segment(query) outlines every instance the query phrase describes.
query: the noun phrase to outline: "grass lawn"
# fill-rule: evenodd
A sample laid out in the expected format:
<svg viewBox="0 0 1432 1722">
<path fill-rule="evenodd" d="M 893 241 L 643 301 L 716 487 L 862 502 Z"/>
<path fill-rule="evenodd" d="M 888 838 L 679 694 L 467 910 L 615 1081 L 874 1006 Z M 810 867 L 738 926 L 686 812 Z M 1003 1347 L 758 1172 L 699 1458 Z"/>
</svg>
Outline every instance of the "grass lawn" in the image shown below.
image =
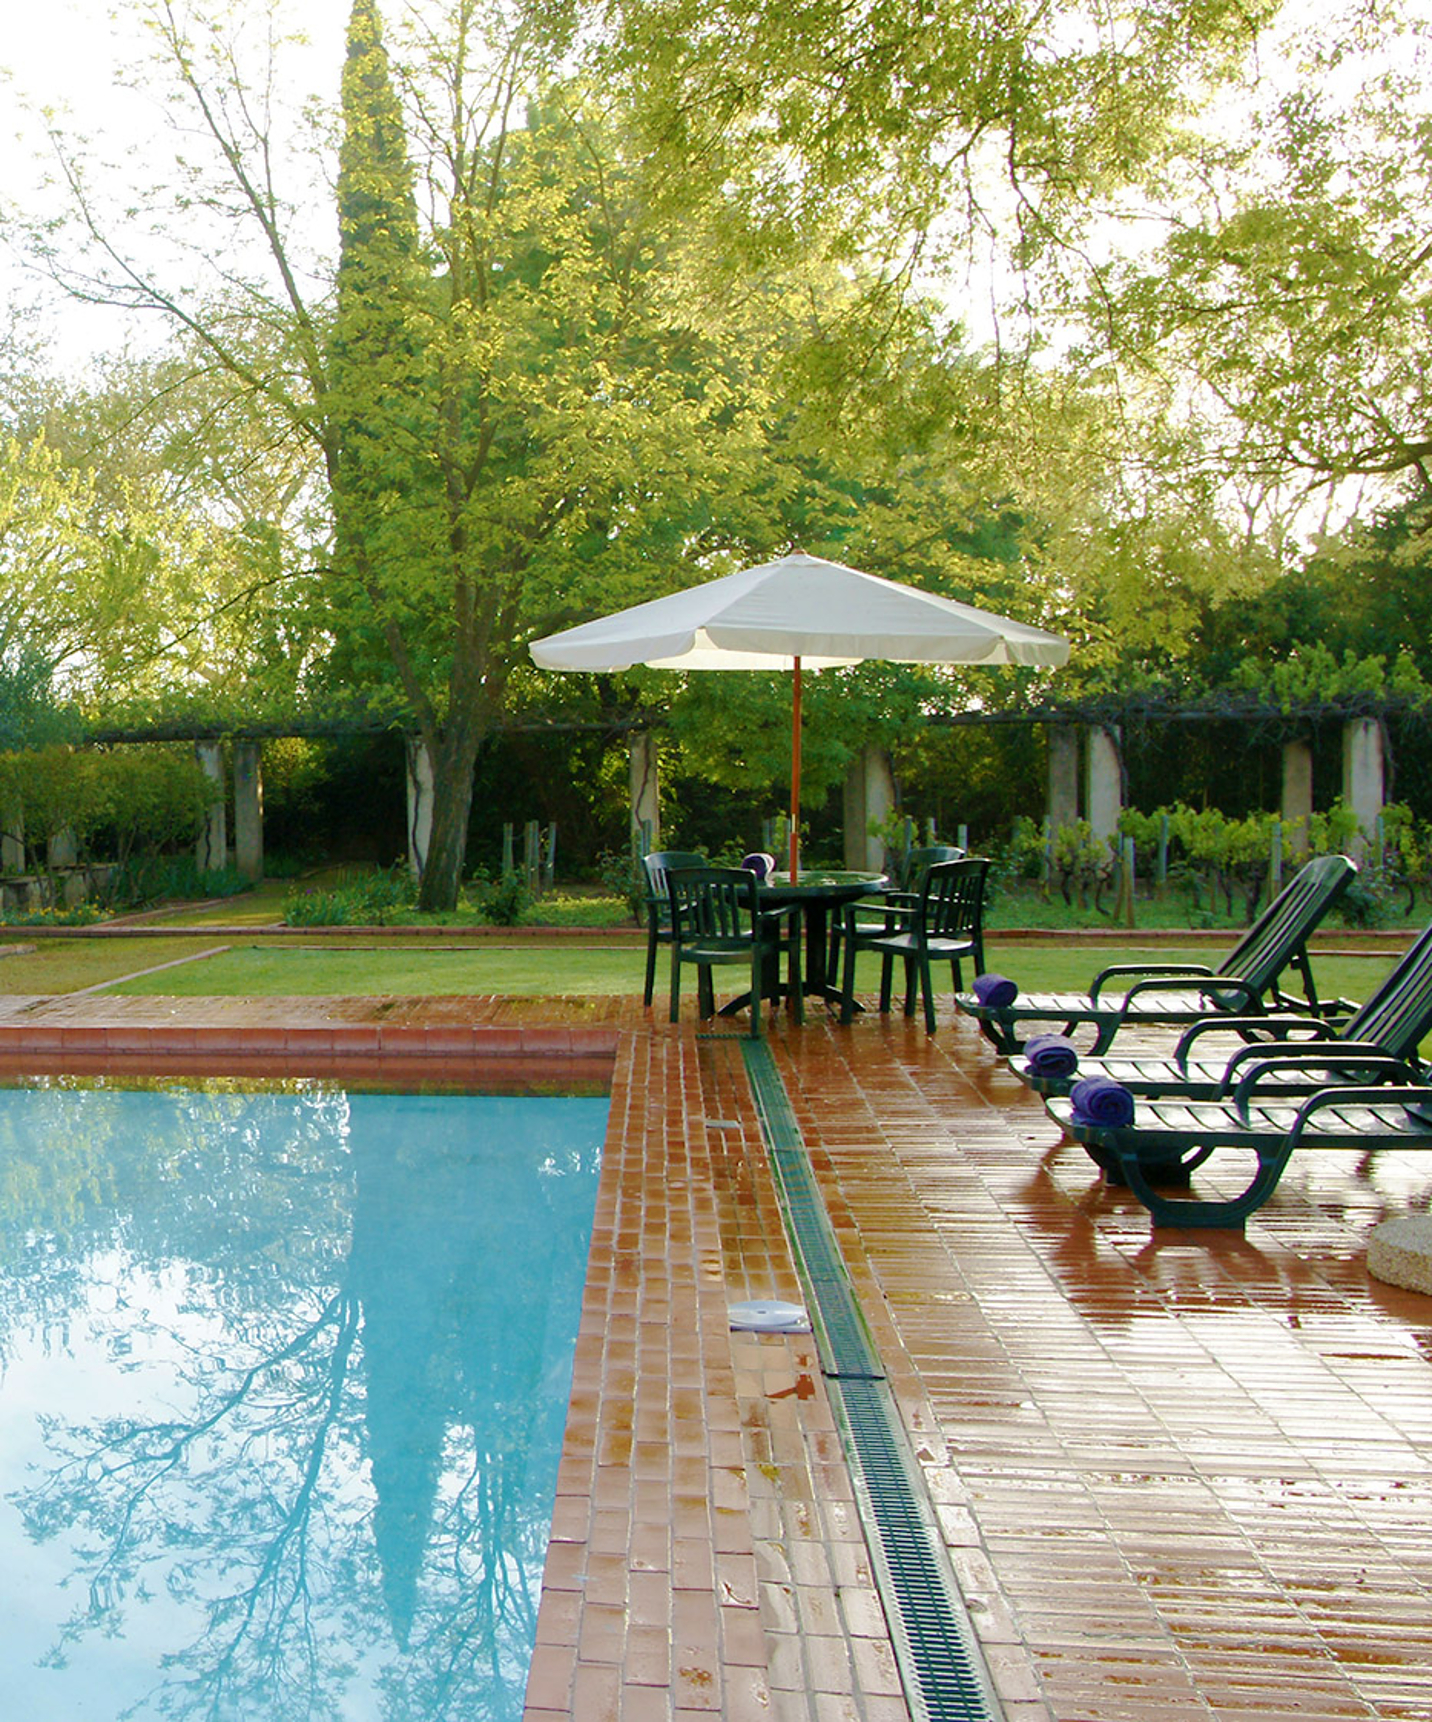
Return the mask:
<svg viewBox="0 0 1432 1722">
<path fill-rule="evenodd" d="M 97 986 L 133 994 L 203 995 L 630 994 L 641 990 L 644 948 L 635 942 L 611 947 L 544 946 L 528 937 L 510 946 L 497 941 L 454 950 L 423 950 L 365 943 L 360 931 L 350 947 L 243 942 L 198 934 L 193 938 L 44 940 L 33 953 L 0 958 L 0 991 L 10 994 L 66 993 Z M 990 965 L 1012 975 L 1025 988 L 1085 988 L 1100 966 L 1161 956 L 1156 944 L 1138 952 L 1127 947 L 1069 947 L 1056 939 L 1001 947 L 996 932 L 988 948 Z M 1393 956 L 1355 957 L 1324 955 L 1314 960 L 1321 992 L 1362 998 L 1392 966 Z M 1214 960 L 1227 948 L 1227 938 L 1213 937 L 1207 948 L 1183 946 L 1176 954 L 1179 961 Z M 878 962 L 866 953 L 857 972 L 857 989 L 868 994 L 878 988 Z M 667 970 L 664 961 L 658 966 L 658 993 L 664 999 Z M 731 993 L 741 988 L 728 976 Z"/>
<path fill-rule="evenodd" d="M 622 994 L 641 990 L 644 951 L 635 945 L 579 949 L 489 945 L 446 951 L 377 947 L 343 949 L 267 944 L 231 947 L 227 952 L 186 966 L 121 981 L 112 990 L 126 994 L 195 996 L 226 995 Z"/>
<path fill-rule="evenodd" d="M 239 927 L 283 924 L 286 900 L 307 889 L 331 890 L 353 880 L 361 870 L 332 868 L 301 880 L 267 880 L 250 890 L 220 901 L 158 912 L 164 926 Z M 1037 888 L 1025 885 L 995 894 L 985 922 L 995 938 L 1001 928 L 1095 930 L 1112 925 L 1108 915 L 1089 905 L 1065 904 L 1057 891 L 1046 898 Z M 1171 888 L 1161 895 L 1140 896 L 1136 923 L 1155 940 L 1162 929 L 1207 929 L 1211 939 L 1228 942 L 1244 930 L 1241 902 L 1230 914 L 1221 898 L 1211 907 L 1205 895 L 1196 906 L 1187 891 Z M 531 906 L 523 919 L 523 925 L 601 928 L 634 926 L 626 903 L 593 887 L 559 887 Z M 386 918 L 389 924 L 413 926 L 425 931 L 482 924 L 484 918 L 466 901 L 454 913 L 418 915 L 415 910 L 394 910 Z M 1426 923 L 1425 905 L 1418 903 L 1408 917 L 1400 901 L 1378 925 L 1417 931 Z M 1335 909 L 1327 924 L 1335 929 L 1349 924 Z M 13 937 L 24 938 L 23 928 L 16 926 Z"/>
</svg>

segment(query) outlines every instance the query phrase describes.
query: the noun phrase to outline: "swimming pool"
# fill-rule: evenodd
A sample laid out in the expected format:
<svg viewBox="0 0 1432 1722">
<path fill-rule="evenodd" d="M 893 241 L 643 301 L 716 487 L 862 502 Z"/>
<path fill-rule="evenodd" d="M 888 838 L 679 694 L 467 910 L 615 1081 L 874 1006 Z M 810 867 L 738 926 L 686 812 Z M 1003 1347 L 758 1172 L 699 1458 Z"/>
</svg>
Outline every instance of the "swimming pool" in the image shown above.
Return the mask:
<svg viewBox="0 0 1432 1722">
<path fill-rule="evenodd" d="M 55 1079 L 0 1091 L 0 1685 L 15 1721 L 319 1722 L 509 1722 L 520 1715 L 554 1495 L 607 1101 L 358 1093 L 322 1084 L 121 1088 Z"/>
</svg>

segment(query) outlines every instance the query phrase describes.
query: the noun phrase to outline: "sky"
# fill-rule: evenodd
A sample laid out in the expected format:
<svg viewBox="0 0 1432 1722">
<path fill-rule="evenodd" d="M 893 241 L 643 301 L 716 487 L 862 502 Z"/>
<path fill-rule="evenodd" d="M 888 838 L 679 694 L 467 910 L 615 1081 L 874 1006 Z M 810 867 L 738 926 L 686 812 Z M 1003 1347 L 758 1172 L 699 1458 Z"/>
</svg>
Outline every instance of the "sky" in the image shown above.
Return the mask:
<svg viewBox="0 0 1432 1722">
<path fill-rule="evenodd" d="M 89 137 L 108 154 L 138 146 L 141 152 L 164 131 L 165 117 L 153 94 L 124 87 L 123 70 L 143 62 L 147 35 L 136 17 L 137 7 L 107 0 L 9 0 L 0 46 L 0 213 L 38 212 L 55 201 L 45 195 L 44 180 L 54 169 L 38 110 L 53 109 L 66 134 Z M 285 58 L 305 92 L 336 99 L 344 31 L 351 0 L 285 0 L 284 17 L 291 28 L 300 29 L 311 39 L 307 49 L 286 51 Z M 82 367 L 90 354 L 113 349 L 119 324 L 114 315 L 97 309 L 70 307 L 56 325 L 52 354 L 65 368 Z M 40 285 L 8 247 L 0 246 L 0 304 L 31 301 Z M 262 13 L 262 4 L 252 4 L 251 14 Z"/>
</svg>

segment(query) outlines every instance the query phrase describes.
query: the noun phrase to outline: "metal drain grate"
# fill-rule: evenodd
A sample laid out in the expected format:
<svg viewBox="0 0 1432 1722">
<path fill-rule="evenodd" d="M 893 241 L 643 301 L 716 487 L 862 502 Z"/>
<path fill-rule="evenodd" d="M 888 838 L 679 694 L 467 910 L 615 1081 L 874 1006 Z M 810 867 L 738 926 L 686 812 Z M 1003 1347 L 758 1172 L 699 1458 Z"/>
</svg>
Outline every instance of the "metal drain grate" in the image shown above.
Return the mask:
<svg viewBox="0 0 1432 1722">
<path fill-rule="evenodd" d="M 936 1519 L 872 1340 L 849 1281 L 789 1100 L 767 1045 L 746 1040 L 742 1053 L 807 1296 L 828 1390 L 837 1413 L 869 1547 L 909 1705 L 916 1722 L 999 1722 L 1000 1708 L 950 1565 Z"/>
<path fill-rule="evenodd" d="M 988 1722 L 1000 1712 L 962 1599 L 959 1595 L 917 1465 L 897 1424 L 891 1396 L 885 1382 L 839 1380 L 829 1384 L 851 1449 L 866 1530 L 913 1715 L 934 1722 Z"/>
</svg>

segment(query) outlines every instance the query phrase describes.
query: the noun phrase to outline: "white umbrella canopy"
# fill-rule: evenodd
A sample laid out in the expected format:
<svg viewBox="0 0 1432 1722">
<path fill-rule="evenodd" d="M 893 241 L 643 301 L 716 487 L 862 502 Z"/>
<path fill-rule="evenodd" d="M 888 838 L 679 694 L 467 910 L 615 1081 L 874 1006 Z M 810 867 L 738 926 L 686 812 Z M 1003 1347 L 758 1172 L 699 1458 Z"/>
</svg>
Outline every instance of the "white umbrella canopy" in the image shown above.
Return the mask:
<svg viewBox="0 0 1432 1722">
<path fill-rule="evenodd" d="M 1069 643 L 1060 636 L 945 598 L 799 552 L 595 620 L 533 642 L 529 650 L 539 667 L 559 670 L 618 671 L 638 665 L 685 670 L 786 668 L 794 671 L 791 872 L 796 872 L 800 758 L 800 679 L 802 668 L 843 667 L 873 658 L 897 662 L 1061 666 L 1069 657 Z"/>
</svg>

